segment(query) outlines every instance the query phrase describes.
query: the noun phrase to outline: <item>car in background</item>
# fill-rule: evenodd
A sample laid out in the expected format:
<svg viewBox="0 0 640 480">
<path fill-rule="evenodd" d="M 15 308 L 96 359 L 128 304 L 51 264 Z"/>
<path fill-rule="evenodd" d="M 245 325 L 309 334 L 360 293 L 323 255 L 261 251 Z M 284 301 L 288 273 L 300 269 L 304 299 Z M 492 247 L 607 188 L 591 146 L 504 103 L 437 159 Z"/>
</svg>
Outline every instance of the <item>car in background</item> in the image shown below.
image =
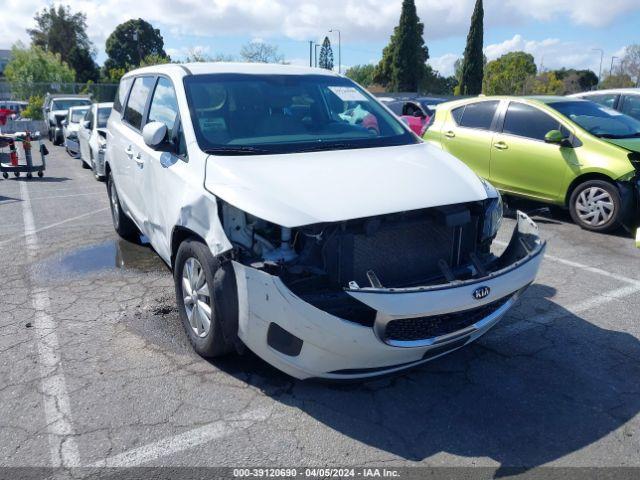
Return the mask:
<svg viewBox="0 0 640 480">
<path fill-rule="evenodd" d="M 580 98 L 595 102 L 608 107 L 637 119 L 640 120 L 640 88 L 622 88 L 620 89 L 600 90 L 580 93 L 571 95 L 570 97 Z"/>
<path fill-rule="evenodd" d="M 63 127 L 63 135 L 66 152 L 75 158 L 79 153 L 78 131 L 87 111 L 89 110 L 89 107 L 85 106 L 70 107 L 65 118 L 62 123 Z"/>
<path fill-rule="evenodd" d="M 63 130 L 63 122 L 66 118 L 69 108 L 76 106 L 87 106 L 91 104 L 91 98 L 87 95 L 55 94 L 47 94 L 43 103 L 43 117 L 45 121 L 49 140 L 55 145 L 61 145 L 64 143 Z"/>
<path fill-rule="evenodd" d="M 459 158 L 503 192 L 569 208 L 573 220 L 584 229 L 595 231 L 607 231 L 623 225 L 632 232 L 638 224 L 638 207 L 640 160 L 640 121 L 604 106 L 584 100 L 564 97 L 484 97 L 450 102 L 440 105 L 437 109 L 434 121 L 424 135 L 424 139 Z"/>
<path fill-rule="evenodd" d="M 5 111 L 11 112 L 14 118 L 19 118 L 23 110 L 28 106 L 28 102 L 22 101 L 2 100 L 4 101 L 0 101 L 0 110 Z"/>
<path fill-rule="evenodd" d="M 80 125 L 78 133 L 80 157 L 83 167 L 91 168 L 94 173 L 95 177 L 99 180 L 103 179 L 105 175 L 104 156 L 106 148 L 107 136 L 107 122 L 113 106 L 112 102 L 106 103 L 94 103 L 88 109 Z"/>
<path fill-rule="evenodd" d="M 498 322 L 536 277 L 545 247 L 532 220 L 520 212 L 511 243 L 499 258 L 490 249 L 502 220 L 502 201 L 497 191 L 458 160 L 418 139 L 402 122 L 353 81 L 328 70 L 265 64 L 194 63 L 157 65 L 135 70 L 122 77 L 108 124 L 106 160 L 107 183 L 114 229 L 125 238 L 137 239 L 142 232 L 173 272 L 178 312 L 189 341 L 201 356 L 212 357 L 248 348 L 269 363 L 297 378 L 355 379 L 390 373 L 426 362 L 474 341 Z M 376 117 L 376 132 L 353 120 L 356 107 L 357 118 Z"/>
<path fill-rule="evenodd" d="M 413 132 L 422 137 L 429 124 L 430 120 L 434 113 L 437 105 L 446 101 L 446 98 L 436 97 L 419 97 L 408 99 L 394 99 L 388 100 L 388 97 L 380 100 L 407 124 Z"/>
</svg>

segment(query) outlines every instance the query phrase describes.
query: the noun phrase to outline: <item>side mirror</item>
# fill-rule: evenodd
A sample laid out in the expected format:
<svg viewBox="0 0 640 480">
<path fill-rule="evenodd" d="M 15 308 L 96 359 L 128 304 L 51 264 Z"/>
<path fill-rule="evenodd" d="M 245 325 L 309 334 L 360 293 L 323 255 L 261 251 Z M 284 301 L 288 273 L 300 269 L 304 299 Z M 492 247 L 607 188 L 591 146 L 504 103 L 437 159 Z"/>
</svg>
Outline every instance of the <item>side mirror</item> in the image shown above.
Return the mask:
<svg viewBox="0 0 640 480">
<path fill-rule="evenodd" d="M 90 121 L 88 120 L 84 120 L 82 123 L 83 128 L 88 129 L 90 129 L 91 125 Z"/>
<path fill-rule="evenodd" d="M 160 122 L 151 122 L 144 126 L 142 131 L 143 139 L 146 145 L 156 150 L 165 140 L 167 135 L 167 129 L 166 125 Z"/>
<path fill-rule="evenodd" d="M 545 136 L 545 143 L 558 144 L 558 145 L 562 144 L 565 139 L 565 138 L 562 133 L 558 130 L 550 130 Z"/>
</svg>

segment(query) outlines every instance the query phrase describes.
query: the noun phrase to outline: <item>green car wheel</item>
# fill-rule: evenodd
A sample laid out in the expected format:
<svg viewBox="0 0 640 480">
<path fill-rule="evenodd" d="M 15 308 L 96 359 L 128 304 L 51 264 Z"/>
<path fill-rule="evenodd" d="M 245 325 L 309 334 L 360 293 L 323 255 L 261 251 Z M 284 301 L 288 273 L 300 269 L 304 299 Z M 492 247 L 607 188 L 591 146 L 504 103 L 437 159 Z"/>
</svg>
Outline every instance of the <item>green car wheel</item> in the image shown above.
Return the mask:
<svg viewBox="0 0 640 480">
<path fill-rule="evenodd" d="M 581 227 L 588 230 L 601 232 L 608 231 L 618 228 L 621 225 L 619 219 L 622 211 L 620 194 L 616 186 L 606 181 L 598 180 L 591 180 L 577 186 L 572 193 L 569 206 L 572 219 Z"/>
</svg>

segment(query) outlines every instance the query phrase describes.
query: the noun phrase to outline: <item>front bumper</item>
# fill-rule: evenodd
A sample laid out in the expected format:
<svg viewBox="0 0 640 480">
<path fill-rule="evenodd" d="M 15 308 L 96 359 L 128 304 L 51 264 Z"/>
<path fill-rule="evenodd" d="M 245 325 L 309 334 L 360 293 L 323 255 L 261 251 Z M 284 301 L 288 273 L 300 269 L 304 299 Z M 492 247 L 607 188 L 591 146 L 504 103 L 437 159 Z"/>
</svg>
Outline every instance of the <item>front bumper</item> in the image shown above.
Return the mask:
<svg viewBox="0 0 640 480">
<path fill-rule="evenodd" d="M 364 326 L 331 315 L 305 302 L 290 291 L 279 278 L 233 261 L 238 289 L 239 311 L 238 336 L 254 353 L 281 370 L 299 379 L 314 377 L 333 379 L 355 379 L 390 373 L 417 365 L 459 348 L 475 340 L 496 324 L 513 305 L 521 293 L 535 280 L 546 245 L 538 236 L 536 225 L 524 214 L 518 211 L 518 225 L 507 248 L 498 261 L 499 268 L 479 278 L 426 287 L 403 289 L 360 288 L 346 292 L 377 311 L 374 328 Z M 398 342 L 385 337 L 385 326 L 394 319 L 423 321 L 426 316 L 455 315 L 462 317 L 471 311 L 488 313 L 480 318 L 472 317 L 473 322 L 457 330 L 433 337 Z M 277 325 L 276 330 L 293 336 L 302 348 L 285 355 L 283 348 L 275 349 L 269 339 L 273 324 Z M 480 298 L 474 295 L 482 289 L 487 294 Z"/>
<path fill-rule="evenodd" d="M 95 174 L 99 177 L 106 177 L 105 166 L 105 149 L 99 149 L 97 153 L 94 157 L 95 165 Z"/>
<path fill-rule="evenodd" d="M 620 192 L 622 205 L 622 223 L 625 229 L 626 229 L 633 234 L 640 225 L 640 175 L 637 175 L 633 180 L 621 182 L 618 182 L 618 187 Z"/>
</svg>

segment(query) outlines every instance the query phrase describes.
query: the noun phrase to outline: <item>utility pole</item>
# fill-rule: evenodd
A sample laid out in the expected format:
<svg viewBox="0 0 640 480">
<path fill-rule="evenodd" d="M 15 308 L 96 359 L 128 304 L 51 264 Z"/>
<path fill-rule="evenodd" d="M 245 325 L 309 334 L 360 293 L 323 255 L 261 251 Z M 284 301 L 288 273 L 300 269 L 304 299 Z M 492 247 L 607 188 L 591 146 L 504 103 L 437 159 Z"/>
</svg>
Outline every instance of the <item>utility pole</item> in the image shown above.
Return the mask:
<svg viewBox="0 0 640 480">
<path fill-rule="evenodd" d="M 601 81 L 602 71 L 602 67 L 604 52 L 604 50 L 599 48 L 594 48 L 591 50 L 595 51 L 599 51 L 600 53 L 600 64 L 598 78 L 598 86 L 600 85 Z"/>
<path fill-rule="evenodd" d="M 314 41 L 312 40 L 310 41 L 309 42 L 309 66 L 312 67 L 313 65 L 313 47 Z"/>
<path fill-rule="evenodd" d="M 315 44 L 315 67 L 319 66 L 318 65 L 318 48 L 322 46 L 319 44 Z"/>
<path fill-rule="evenodd" d="M 330 28 L 329 33 L 337 32 L 338 34 L 338 60 L 339 66 L 338 64 L 339 75 L 341 72 L 341 30 L 337 29 L 331 29 Z"/>
</svg>

